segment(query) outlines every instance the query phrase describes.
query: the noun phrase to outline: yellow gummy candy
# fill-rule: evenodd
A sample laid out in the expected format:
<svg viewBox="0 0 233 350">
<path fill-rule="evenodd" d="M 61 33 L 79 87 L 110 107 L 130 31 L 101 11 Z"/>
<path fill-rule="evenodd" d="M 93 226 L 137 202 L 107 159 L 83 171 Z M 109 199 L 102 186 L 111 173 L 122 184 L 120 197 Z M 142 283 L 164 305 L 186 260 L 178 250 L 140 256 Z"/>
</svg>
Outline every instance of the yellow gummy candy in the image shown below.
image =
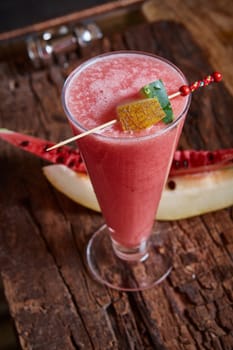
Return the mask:
<svg viewBox="0 0 233 350">
<path fill-rule="evenodd" d="M 160 104 L 157 98 L 146 98 L 148 99 L 139 100 L 117 106 L 117 112 L 119 120 L 122 126 L 123 130 L 128 131 L 139 131 L 147 128 L 155 124 L 165 117 L 165 113 Z"/>
</svg>

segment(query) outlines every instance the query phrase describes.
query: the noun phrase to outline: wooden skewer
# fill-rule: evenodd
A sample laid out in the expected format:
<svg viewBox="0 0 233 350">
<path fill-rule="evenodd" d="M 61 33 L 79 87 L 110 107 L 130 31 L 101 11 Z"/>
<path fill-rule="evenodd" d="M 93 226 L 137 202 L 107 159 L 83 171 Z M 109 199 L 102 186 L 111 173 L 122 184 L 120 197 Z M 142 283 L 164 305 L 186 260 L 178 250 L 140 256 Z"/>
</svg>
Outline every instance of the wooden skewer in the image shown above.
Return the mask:
<svg viewBox="0 0 233 350">
<path fill-rule="evenodd" d="M 168 96 L 169 100 L 170 100 L 181 95 L 185 96 L 196 90 L 201 87 L 206 86 L 213 82 L 218 82 L 222 80 L 222 76 L 220 72 L 215 72 L 210 75 L 207 76 L 201 80 L 199 80 L 189 85 L 184 85 L 180 87 L 179 91 L 176 92 Z M 46 149 L 46 151 L 50 151 L 54 149 L 62 146 L 69 143 L 77 140 L 92 133 L 97 132 L 103 129 L 115 124 L 117 121 L 117 119 L 115 119 L 100 125 L 94 128 L 72 137 L 58 143 Z"/>
<path fill-rule="evenodd" d="M 86 131 L 78 135 L 76 135 L 72 137 L 58 143 L 46 149 L 46 151 L 50 151 L 54 149 L 62 146 L 69 143 L 77 140 L 83 137 L 93 133 L 96 132 L 100 131 L 100 130 L 110 126 L 116 123 L 117 121 L 117 119 L 116 119 L 109 121 L 94 128 Z"/>
<path fill-rule="evenodd" d="M 113 119 L 113 120 L 107 122 L 96 127 L 86 131 L 80 134 L 76 135 L 72 137 L 62 141 L 46 149 L 46 151 L 50 151 L 57 148 L 65 145 L 72 142 L 77 140 L 83 137 L 88 135 L 99 131 L 113 125 L 118 121 L 117 119 Z M 170 99 L 172 99 L 180 95 L 182 93 L 179 91 L 167 97 Z"/>
</svg>

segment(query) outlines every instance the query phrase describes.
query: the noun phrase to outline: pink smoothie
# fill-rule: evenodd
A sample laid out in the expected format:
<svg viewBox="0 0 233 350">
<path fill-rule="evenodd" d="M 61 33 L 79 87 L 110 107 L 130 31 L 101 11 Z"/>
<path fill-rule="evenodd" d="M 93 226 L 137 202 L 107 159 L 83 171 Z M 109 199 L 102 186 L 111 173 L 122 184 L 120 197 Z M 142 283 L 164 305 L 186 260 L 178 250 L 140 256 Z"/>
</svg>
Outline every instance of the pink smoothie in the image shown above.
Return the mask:
<svg viewBox="0 0 233 350">
<path fill-rule="evenodd" d="M 189 103 L 189 97 L 179 97 L 172 100 L 172 105 L 176 120 L 172 124 L 166 125 L 162 122 L 139 133 L 123 132 L 118 123 L 96 134 L 89 135 L 79 140 L 78 145 L 85 161 L 91 180 L 104 216 L 114 241 L 126 247 L 133 247 L 138 245 L 150 235 L 156 212 L 164 185 L 166 181 L 173 154 L 177 144 Z M 137 98 L 139 90 L 145 85 L 157 79 L 162 79 L 169 95 L 176 92 L 180 86 L 187 83 L 182 73 L 166 61 L 155 56 L 132 52 L 118 52 L 93 59 L 77 68 L 71 75 L 66 82 L 63 93 L 63 103 L 75 133 L 79 133 L 108 121 L 116 118 L 116 105 Z"/>
</svg>

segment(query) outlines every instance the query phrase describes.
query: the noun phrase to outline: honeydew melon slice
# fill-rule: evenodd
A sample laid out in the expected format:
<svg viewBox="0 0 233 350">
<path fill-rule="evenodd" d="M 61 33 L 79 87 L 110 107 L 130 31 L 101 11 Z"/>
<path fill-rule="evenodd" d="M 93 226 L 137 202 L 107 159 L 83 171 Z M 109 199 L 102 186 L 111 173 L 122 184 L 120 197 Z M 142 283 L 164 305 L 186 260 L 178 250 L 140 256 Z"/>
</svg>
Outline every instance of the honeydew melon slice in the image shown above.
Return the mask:
<svg viewBox="0 0 233 350">
<path fill-rule="evenodd" d="M 146 98 L 148 99 L 139 100 L 128 103 L 122 104 L 117 107 L 117 112 L 119 120 L 122 126 L 123 130 L 128 131 L 137 131 L 145 129 L 155 124 L 166 116 L 166 115 L 159 102 L 157 98 Z"/>
<path fill-rule="evenodd" d="M 225 168 L 209 172 L 205 172 L 197 174 L 190 174 L 174 177 L 170 177 L 164 189 L 156 217 L 157 220 L 174 220 L 183 219 L 222 209 L 233 205 L 233 167 Z M 101 212 L 91 183 L 88 175 L 75 172 L 64 165 L 59 164 L 43 166 L 43 173 L 51 184 L 58 190 L 74 201 L 90 209 Z"/>
</svg>

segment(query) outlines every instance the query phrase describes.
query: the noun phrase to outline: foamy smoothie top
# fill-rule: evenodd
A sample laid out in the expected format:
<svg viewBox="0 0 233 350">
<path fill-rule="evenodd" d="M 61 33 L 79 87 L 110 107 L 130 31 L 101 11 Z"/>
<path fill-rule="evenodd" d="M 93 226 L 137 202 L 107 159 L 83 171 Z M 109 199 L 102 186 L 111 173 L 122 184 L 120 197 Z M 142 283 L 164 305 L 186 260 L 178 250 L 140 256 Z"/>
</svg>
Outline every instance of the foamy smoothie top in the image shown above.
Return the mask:
<svg viewBox="0 0 233 350">
<path fill-rule="evenodd" d="M 85 63 L 77 68 L 69 77 L 66 82 L 63 92 L 63 100 L 66 111 L 77 128 L 76 120 L 84 130 L 93 128 L 117 117 L 116 110 L 117 105 L 140 98 L 142 98 L 139 94 L 140 89 L 147 84 L 158 79 L 162 79 L 167 91 L 168 95 L 178 91 L 181 85 L 188 84 L 181 72 L 171 64 L 161 58 L 147 54 L 130 52 L 119 52 L 107 55 L 99 56 Z M 186 109 L 189 97 L 183 97 L 179 96 L 171 101 L 175 119 L 181 115 Z M 132 133 L 127 133 L 123 131 L 119 123 L 114 125 L 99 132 L 105 136 L 118 137 L 132 137 Z M 144 136 L 153 133 L 160 129 L 170 127 L 161 122 L 147 129 L 133 134 L 133 136 Z"/>
</svg>

